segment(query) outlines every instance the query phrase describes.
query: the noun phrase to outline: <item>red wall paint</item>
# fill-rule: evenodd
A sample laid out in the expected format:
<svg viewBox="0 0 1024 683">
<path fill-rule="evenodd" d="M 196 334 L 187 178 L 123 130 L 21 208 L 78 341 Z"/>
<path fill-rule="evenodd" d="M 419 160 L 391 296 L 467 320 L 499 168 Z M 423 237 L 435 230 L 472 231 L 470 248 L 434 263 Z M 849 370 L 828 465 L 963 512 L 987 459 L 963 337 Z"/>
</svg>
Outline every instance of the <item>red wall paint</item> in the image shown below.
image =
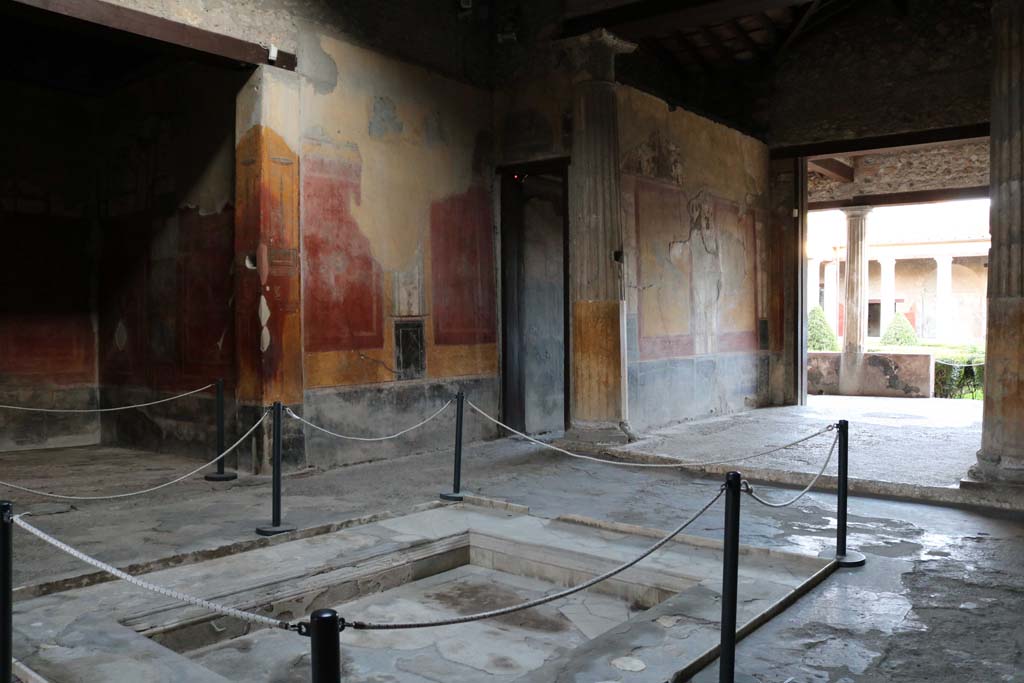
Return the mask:
<svg viewBox="0 0 1024 683">
<path fill-rule="evenodd" d="M 473 188 L 464 193 L 433 203 L 430 216 L 432 295 L 435 344 L 446 345 L 493 343 L 496 339 L 496 304 L 491 197 L 483 188 Z"/>
<path fill-rule="evenodd" d="M 0 313 L 0 383 L 11 385 L 37 385 L 41 383 L 64 385 L 91 383 L 95 381 L 95 340 L 91 312 L 91 260 L 88 247 L 89 227 L 86 220 L 42 215 L 0 213 L 0 223 L 5 229 L 5 261 L 0 273 L 0 289 L 3 293 L 3 307 Z"/>
<path fill-rule="evenodd" d="M 349 208 L 353 201 L 360 201 L 361 166 L 342 160 L 305 157 L 302 170 L 303 256 L 306 265 L 303 300 L 306 350 L 315 352 L 378 348 L 383 348 L 383 310 L 382 269 L 373 256 L 369 241 L 359 228 Z"/>
<path fill-rule="evenodd" d="M 218 214 L 202 215 L 192 209 L 178 211 L 176 227 L 145 212 L 107 219 L 104 228 L 100 267 L 99 339 L 101 385 L 138 385 L 164 389 L 191 389 L 221 377 L 232 385 L 235 376 L 234 353 L 234 325 L 231 301 L 233 290 L 233 210 L 229 207 Z M 153 259 L 154 230 L 177 230 L 177 252 Z M 125 330 L 123 349 L 116 343 L 119 323 Z"/>
</svg>

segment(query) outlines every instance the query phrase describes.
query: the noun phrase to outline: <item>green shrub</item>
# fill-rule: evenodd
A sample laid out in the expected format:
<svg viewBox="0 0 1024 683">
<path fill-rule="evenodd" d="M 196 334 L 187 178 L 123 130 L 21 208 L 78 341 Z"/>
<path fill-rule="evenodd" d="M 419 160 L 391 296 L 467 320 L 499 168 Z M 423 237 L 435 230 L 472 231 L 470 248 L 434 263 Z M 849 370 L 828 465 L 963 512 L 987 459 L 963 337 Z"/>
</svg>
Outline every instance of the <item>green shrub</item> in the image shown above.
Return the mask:
<svg viewBox="0 0 1024 683">
<path fill-rule="evenodd" d="M 957 354 L 944 354 L 935 358 L 935 375 L 934 396 L 940 398 L 983 399 L 985 360 L 983 353 L 959 353 Z"/>
<path fill-rule="evenodd" d="M 911 346 L 919 344 L 915 331 L 903 313 L 897 313 L 893 318 L 880 341 L 881 345 L 886 346 Z"/>
<path fill-rule="evenodd" d="M 840 351 L 837 337 L 828 322 L 821 306 L 816 306 L 809 312 L 808 321 L 808 351 Z"/>
</svg>

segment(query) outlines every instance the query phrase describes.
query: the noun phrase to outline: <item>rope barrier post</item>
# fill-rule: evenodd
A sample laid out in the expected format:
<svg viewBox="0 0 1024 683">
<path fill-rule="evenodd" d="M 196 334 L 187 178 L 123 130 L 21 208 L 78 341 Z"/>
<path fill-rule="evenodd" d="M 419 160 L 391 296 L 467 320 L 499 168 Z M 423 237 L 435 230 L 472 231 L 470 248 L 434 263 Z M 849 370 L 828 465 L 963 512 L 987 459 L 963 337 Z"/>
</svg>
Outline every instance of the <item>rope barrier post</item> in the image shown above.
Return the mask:
<svg viewBox="0 0 1024 683">
<path fill-rule="evenodd" d="M 225 449 L 225 416 L 224 383 L 224 379 L 217 379 L 216 385 L 216 454 L 224 453 Z M 237 479 L 237 472 L 225 472 L 225 458 L 222 458 L 217 461 L 217 469 L 215 473 L 207 474 L 204 478 L 209 481 L 228 481 Z"/>
<path fill-rule="evenodd" d="M 465 396 L 464 392 L 460 389 L 456 395 L 457 412 L 456 413 L 456 425 L 454 455 L 453 487 L 451 493 L 440 493 L 440 499 L 448 501 L 461 501 L 465 498 L 461 492 L 461 469 L 462 457 L 463 423 Z"/>
<path fill-rule="evenodd" d="M 858 552 L 849 550 L 847 546 L 848 472 L 849 438 L 849 424 L 847 420 L 840 420 L 837 427 L 838 431 L 838 445 L 839 453 L 837 491 L 837 536 L 836 561 L 840 567 L 857 567 L 865 565 L 866 559 L 864 555 Z"/>
<path fill-rule="evenodd" d="M 294 526 L 282 525 L 281 518 L 282 472 L 282 404 L 278 401 L 273 404 L 272 417 L 272 521 L 270 526 L 257 527 L 256 533 L 263 536 L 271 536 L 296 530 Z"/>
<path fill-rule="evenodd" d="M 3 605 L 0 615 L 0 683 L 11 683 L 13 679 L 13 533 L 13 504 L 8 501 L 0 501 L 0 595 Z"/>
<path fill-rule="evenodd" d="M 719 683 L 735 683 L 735 661 L 738 573 L 741 494 L 741 473 L 733 471 L 727 474 L 725 484 L 726 497 L 725 508 L 725 529 L 723 551 L 723 580 L 721 596 L 722 614 L 720 630 Z"/>
<path fill-rule="evenodd" d="M 0 500 L 0 595 L 3 605 L 0 615 L 0 683 L 10 683 L 13 679 L 13 520 L 13 507 L 11 502 Z"/>
<path fill-rule="evenodd" d="M 340 683 L 341 675 L 339 630 L 339 615 L 334 609 L 323 609 L 313 612 L 310 617 L 309 630 L 311 646 L 312 683 Z"/>
</svg>

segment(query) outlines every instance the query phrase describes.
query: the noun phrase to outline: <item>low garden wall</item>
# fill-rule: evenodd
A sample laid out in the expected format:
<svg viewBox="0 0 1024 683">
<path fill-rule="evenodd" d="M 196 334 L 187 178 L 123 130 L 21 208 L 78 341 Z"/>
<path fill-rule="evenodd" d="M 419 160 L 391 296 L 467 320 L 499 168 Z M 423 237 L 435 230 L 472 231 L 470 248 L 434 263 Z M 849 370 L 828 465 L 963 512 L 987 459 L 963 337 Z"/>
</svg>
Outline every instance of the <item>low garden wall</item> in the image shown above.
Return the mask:
<svg viewBox="0 0 1024 683">
<path fill-rule="evenodd" d="M 927 354 L 866 353 L 860 363 L 850 368 L 858 374 L 853 390 L 845 391 L 847 395 L 920 398 L 932 398 L 934 383 L 934 370 L 933 355 Z M 840 395 L 840 377 L 842 370 L 842 352 L 809 352 L 807 371 L 809 395 Z"/>
</svg>

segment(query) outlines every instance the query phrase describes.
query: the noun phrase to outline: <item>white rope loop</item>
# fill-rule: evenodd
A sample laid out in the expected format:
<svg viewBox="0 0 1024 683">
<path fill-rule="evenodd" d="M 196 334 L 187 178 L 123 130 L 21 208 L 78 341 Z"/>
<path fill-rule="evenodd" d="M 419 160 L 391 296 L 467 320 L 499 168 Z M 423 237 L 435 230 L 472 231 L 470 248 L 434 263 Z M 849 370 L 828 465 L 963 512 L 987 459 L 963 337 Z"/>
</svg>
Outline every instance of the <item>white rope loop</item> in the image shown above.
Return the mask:
<svg viewBox="0 0 1024 683">
<path fill-rule="evenodd" d="M 938 359 L 935 359 L 935 363 L 957 368 L 969 368 L 984 367 L 986 362 L 974 363 L 961 364 L 959 363 L 954 363 Z"/>
<path fill-rule="evenodd" d="M 615 466 L 645 468 L 669 468 L 673 469 L 735 463 L 775 453 L 792 447 L 835 429 L 835 425 L 830 425 L 816 432 L 790 443 L 750 455 L 735 458 L 704 462 L 654 463 L 638 463 L 623 461 L 611 460 L 574 453 L 567 450 L 539 440 L 523 433 L 505 424 L 488 414 L 473 403 L 467 399 L 466 404 L 473 410 L 489 421 L 515 435 L 532 443 L 568 456 Z"/>
<path fill-rule="evenodd" d="M 439 416 L 452 404 L 453 400 L 448 400 L 443 406 L 430 416 L 418 423 L 400 431 L 394 434 L 378 437 L 363 437 L 348 435 L 337 433 L 315 424 L 294 413 L 291 408 L 286 408 L 285 412 L 292 418 L 312 428 L 336 438 L 347 440 L 366 442 L 377 442 L 389 440 L 397 438 L 417 429 L 427 424 Z"/>
<path fill-rule="evenodd" d="M 58 540 L 23 520 L 24 514 L 13 516 L 13 523 L 34 536 L 85 563 L 138 587 L 184 603 L 199 607 L 213 612 L 269 627 L 294 630 L 288 622 L 221 605 L 145 581 L 94 558 Z"/>
<path fill-rule="evenodd" d="M 745 492 L 758 502 L 768 507 L 775 508 L 783 508 L 794 504 L 806 495 L 813 487 L 826 470 L 833 456 L 838 440 L 838 435 L 837 433 L 830 448 L 828 455 L 819 471 L 801 492 L 793 498 L 787 501 L 779 503 L 772 502 L 758 496 L 754 491 L 753 486 L 748 483 L 745 479 L 742 483 L 745 485 Z"/>
<path fill-rule="evenodd" d="M 222 453 L 212 460 L 177 478 L 159 485 L 138 491 L 111 495 L 91 496 L 75 496 L 49 493 L 25 487 L 0 480 L 0 486 L 44 497 L 63 500 L 91 501 L 98 500 L 111 500 L 132 497 L 156 491 L 180 482 L 191 477 L 206 468 L 216 463 L 230 453 L 241 444 L 259 427 L 269 414 L 269 409 L 234 443 Z"/>
<path fill-rule="evenodd" d="M 0 404 L 0 409 L 21 411 L 51 413 L 102 413 L 120 411 L 142 408 L 177 400 L 194 394 L 202 392 L 215 386 L 214 382 L 207 385 L 178 395 L 149 402 L 131 405 L 104 408 L 86 409 L 68 409 L 42 408 Z"/>
<path fill-rule="evenodd" d="M 446 619 L 422 622 L 390 623 L 378 623 L 343 620 L 342 628 L 347 626 L 359 630 L 392 630 L 436 627 L 460 624 L 498 617 L 539 606 L 558 600 L 584 590 L 613 577 L 634 566 L 664 546 L 694 522 L 720 499 L 724 492 L 724 487 L 692 516 L 635 558 L 609 571 L 599 575 L 583 583 L 537 599 L 490 611 Z"/>
</svg>

